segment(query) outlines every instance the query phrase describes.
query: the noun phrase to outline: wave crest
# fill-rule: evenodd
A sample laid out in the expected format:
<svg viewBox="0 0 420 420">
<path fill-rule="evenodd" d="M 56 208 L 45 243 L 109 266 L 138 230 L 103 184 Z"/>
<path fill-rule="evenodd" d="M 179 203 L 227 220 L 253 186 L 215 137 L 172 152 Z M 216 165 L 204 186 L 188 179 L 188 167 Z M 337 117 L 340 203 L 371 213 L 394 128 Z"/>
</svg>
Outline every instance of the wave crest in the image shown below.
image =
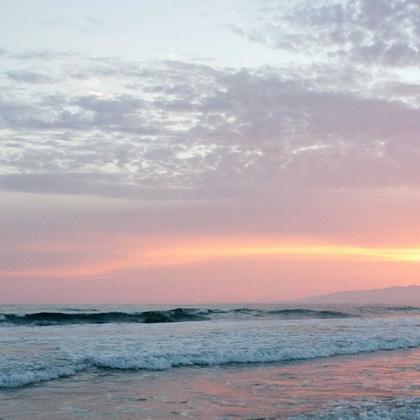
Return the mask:
<svg viewBox="0 0 420 420">
<path fill-rule="evenodd" d="M 68 324 L 94 324 L 117 323 L 157 323 L 174 322 L 197 321 L 202 321 L 207 319 L 205 315 L 199 313 L 199 310 L 191 309 L 177 308 L 177 309 L 165 311 L 148 311 L 137 313 L 113 312 L 89 313 L 42 312 L 22 315 L 10 314 L 3 314 L 0 321 L 16 325 L 33 325 L 40 326 Z"/>
<path fill-rule="evenodd" d="M 177 308 L 169 310 L 136 312 L 78 312 L 74 313 L 62 312 L 42 312 L 25 314 L 21 315 L 15 314 L 4 314 L 0 315 L 0 324 L 5 323 L 16 325 L 33 326 L 43 326 L 73 324 L 94 324 L 117 323 L 162 323 L 177 322 L 204 321 L 223 316 L 265 317 L 285 319 L 324 319 L 345 318 L 354 317 L 354 315 L 339 311 L 304 309 L 289 309 L 265 310 L 248 308 L 228 309 L 207 309 L 185 308 Z"/>
</svg>

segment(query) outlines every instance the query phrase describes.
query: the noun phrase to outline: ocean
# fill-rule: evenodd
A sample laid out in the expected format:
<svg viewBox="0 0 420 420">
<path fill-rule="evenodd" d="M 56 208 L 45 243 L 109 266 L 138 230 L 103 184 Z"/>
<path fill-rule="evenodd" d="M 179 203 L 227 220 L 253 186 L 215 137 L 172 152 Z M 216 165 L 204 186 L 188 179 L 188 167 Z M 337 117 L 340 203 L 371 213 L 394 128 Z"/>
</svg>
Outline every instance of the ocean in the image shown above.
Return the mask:
<svg viewBox="0 0 420 420">
<path fill-rule="evenodd" d="M 141 419 L 203 419 L 376 420 L 420 420 L 420 307 L 295 305 L 276 304 L 234 305 L 220 304 L 176 307 L 164 305 L 38 306 L 0 306 L 0 420 Z"/>
</svg>

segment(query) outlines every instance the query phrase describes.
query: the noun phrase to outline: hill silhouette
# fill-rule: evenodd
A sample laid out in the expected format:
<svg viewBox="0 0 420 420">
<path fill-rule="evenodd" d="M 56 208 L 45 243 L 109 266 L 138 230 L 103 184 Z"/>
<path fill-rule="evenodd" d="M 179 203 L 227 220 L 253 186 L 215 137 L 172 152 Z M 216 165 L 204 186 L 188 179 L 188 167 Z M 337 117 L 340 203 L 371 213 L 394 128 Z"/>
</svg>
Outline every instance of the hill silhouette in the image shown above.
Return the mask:
<svg viewBox="0 0 420 420">
<path fill-rule="evenodd" d="M 409 305 L 420 306 L 420 286 L 412 285 L 413 286 L 401 287 L 396 286 L 382 289 L 362 290 L 355 290 L 338 292 L 324 295 L 313 296 L 297 300 L 296 302 L 314 304 L 349 304 L 372 305 L 378 304 L 401 305 Z"/>
</svg>

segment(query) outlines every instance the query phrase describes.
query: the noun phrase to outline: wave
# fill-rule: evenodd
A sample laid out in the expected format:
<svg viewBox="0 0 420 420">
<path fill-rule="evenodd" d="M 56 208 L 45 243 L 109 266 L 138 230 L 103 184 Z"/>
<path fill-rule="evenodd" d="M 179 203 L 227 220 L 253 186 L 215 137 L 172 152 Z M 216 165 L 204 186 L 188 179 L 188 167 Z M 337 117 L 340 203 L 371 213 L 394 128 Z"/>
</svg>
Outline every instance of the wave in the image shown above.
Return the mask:
<svg viewBox="0 0 420 420">
<path fill-rule="evenodd" d="M 408 306 L 402 306 L 400 307 L 384 307 L 384 310 L 387 311 L 406 312 L 418 312 L 420 311 L 420 307 Z"/>
<path fill-rule="evenodd" d="M 395 312 L 420 312 L 420 307 L 418 306 L 391 306 L 375 305 L 373 306 L 361 306 L 360 305 L 359 310 L 363 312 L 379 313 L 388 312 L 392 313 Z"/>
<path fill-rule="evenodd" d="M 43 326 L 69 324 L 94 324 L 117 323 L 161 323 L 174 322 L 197 321 L 202 321 L 207 319 L 201 310 L 179 308 L 165 311 L 148 311 L 137 313 L 113 312 L 89 313 L 42 312 L 36 313 L 19 315 L 15 314 L 2 314 L 0 318 L 0 323 L 3 322 L 16 325 L 30 325 Z"/>
<path fill-rule="evenodd" d="M 347 313 L 340 311 L 325 310 L 303 309 L 284 309 L 268 310 L 264 310 L 245 308 L 233 309 L 232 312 L 240 314 L 247 314 L 256 316 L 277 315 L 282 318 L 287 319 L 316 319 L 339 318 L 344 318 L 355 317 L 356 315 Z"/>
<path fill-rule="evenodd" d="M 346 318 L 355 317 L 355 315 L 339 311 L 325 310 L 300 309 L 299 309 L 281 309 L 277 310 L 268 311 L 267 313 L 281 315 L 285 317 L 304 318 L 313 318 L 326 319 L 330 318 L 334 319 L 339 318 Z"/>
<path fill-rule="evenodd" d="M 310 347 L 289 347 L 265 348 L 251 347 L 246 349 L 236 348 L 230 349 L 216 348 L 212 349 L 204 348 L 194 351 L 165 351 L 145 354 L 140 351 L 136 354 L 132 352 L 106 352 L 70 358 L 65 364 L 59 366 L 37 367 L 32 369 L 13 371 L 0 375 L 0 388 L 8 388 L 19 387 L 39 382 L 75 375 L 79 372 L 92 368 L 110 370 L 162 370 L 192 366 L 209 366 L 235 364 L 249 364 L 283 362 L 324 358 L 330 357 L 388 350 L 407 349 L 420 347 L 420 336 L 410 338 L 391 337 L 383 337 L 375 341 L 365 340 L 353 341 L 333 340 L 327 344 L 317 345 Z"/>
<path fill-rule="evenodd" d="M 42 369 L 32 371 L 18 372 L 0 375 L 0 388 L 15 388 L 37 383 L 76 375 L 80 371 L 84 371 L 89 367 L 85 364 L 75 364 L 77 365 L 72 365 Z"/>
<path fill-rule="evenodd" d="M 293 309 L 264 310 L 247 308 L 229 309 L 208 309 L 186 308 L 177 308 L 175 309 L 158 311 L 130 312 L 75 312 L 69 313 L 69 309 L 65 312 L 42 312 L 26 314 L 0 314 L 0 324 L 5 323 L 16 325 L 37 326 L 44 326 L 74 324 L 94 324 L 117 323 L 164 323 L 175 322 L 204 321 L 216 318 L 219 316 L 229 316 L 229 314 L 234 317 L 240 316 L 257 317 L 265 317 L 285 319 L 311 319 L 346 318 L 356 316 L 344 312 L 327 310 Z"/>
</svg>

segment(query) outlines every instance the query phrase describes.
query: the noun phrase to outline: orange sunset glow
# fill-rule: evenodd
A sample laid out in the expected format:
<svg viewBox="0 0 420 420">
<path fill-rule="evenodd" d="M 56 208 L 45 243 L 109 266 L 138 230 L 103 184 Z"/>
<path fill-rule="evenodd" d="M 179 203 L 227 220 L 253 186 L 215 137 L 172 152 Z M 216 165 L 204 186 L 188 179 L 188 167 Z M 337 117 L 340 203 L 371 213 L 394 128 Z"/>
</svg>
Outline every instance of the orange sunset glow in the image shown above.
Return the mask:
<svg viewBox="0 0 420 420">
<path fill-rule="evenodd" d="M 32 246 L 25 245 L 22 250 L 28 253 L 35 252 L 39 255 L 59 254 L 63 255 L 82 254 L 71 265 L 58 262 L 56 267 L 31 267 L 21 270 L 2 270 L 0 274 L 9 277 L 66 277 L 111 275 L 141 267 L 167 267 L 200 263 L 200 262 L 224 259 L 269 259 L 281 261 L 301 261 L 386 262 L 414 263 L 420 262 L 420 248 L 404 248 L 374 247 L 347 245 L 329 245 L 303 239 L 294 242 L 289 239 L 261 239 L 243 238 L 239 239 L 217 238 L 178 238 L 176 242 L 153 238 L 144 239 L 139 242 L 134 238 L 121 236 L 113 237 L 112 241 L 105 237 L 93 238 L 82 243 L 39 243 Z M 103 247 L 105 241 L 108 245 Z"/>
</svg>

